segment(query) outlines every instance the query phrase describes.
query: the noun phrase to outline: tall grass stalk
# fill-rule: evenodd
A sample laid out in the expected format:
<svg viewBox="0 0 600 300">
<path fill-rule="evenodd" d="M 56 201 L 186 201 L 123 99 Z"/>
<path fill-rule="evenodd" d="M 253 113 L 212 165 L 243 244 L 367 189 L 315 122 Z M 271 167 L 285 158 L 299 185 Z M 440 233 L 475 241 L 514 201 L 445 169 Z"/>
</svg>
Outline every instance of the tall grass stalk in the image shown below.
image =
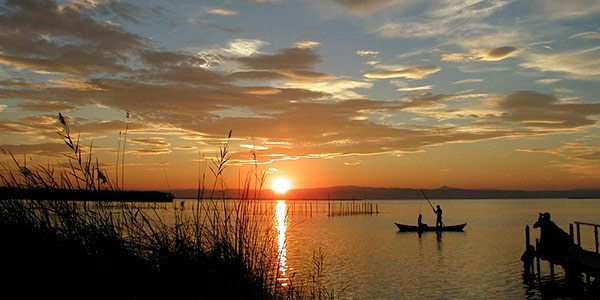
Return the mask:
<svg viewBox="0 0 600 300">
<path fill-rule="evenodd" d="M 126 148 L 127 136 L 129 124 L 129 120 L 130 114 L 128 110 L 126 112 L 126 127 L 123 136 L 123 147 L 122 151 L 121 170 L 121 189 L 125 189 L 124 182 L 125 178 L 125 158 Z"/>
</svg>

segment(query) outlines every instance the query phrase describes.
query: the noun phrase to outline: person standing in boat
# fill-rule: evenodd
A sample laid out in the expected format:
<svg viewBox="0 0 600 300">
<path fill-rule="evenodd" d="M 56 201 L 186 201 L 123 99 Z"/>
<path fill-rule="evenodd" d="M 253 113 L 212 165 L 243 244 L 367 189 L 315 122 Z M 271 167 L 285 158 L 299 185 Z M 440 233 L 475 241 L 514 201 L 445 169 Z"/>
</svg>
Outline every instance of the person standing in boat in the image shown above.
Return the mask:
<svg viewBox="0 0 600 300">
<path fill-rule="evenodd" d="M 437 209 L 434 209 L 434 213 L 437 215 L 436 224 L 437 227 L 441 227 L 443 226 L 442 217 L 442 210 L 440 206 L 441 205 L 437 205 Z"/>
</svg>

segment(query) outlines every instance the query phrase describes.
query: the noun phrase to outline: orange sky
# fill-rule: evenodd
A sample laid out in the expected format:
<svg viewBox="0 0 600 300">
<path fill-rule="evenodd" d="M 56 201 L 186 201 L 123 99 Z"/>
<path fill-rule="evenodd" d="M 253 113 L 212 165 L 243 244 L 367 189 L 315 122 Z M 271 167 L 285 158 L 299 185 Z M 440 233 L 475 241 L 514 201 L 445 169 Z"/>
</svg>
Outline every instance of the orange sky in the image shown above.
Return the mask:
<svg viewBox="0 0 600 300">
<path fill-rule="evenodd" d="M 125 188 L 140 189 L 196 188 L 200 160 L 211 161 L 231 130 L 230 161 L 223 178 L 230 189 L 238 186 L 238 174 L 246 175 L 256 162 L 260 172 L 267 171 L 267 188 L 276 177 L 287 177 L 295 188 L 322 187 L 340 185 L 429 188 L 451 187 L 541 190 L 600 188 L 600 84 L 600 35 L 597 24 L 600 14 L 600 5 L 593 1 L 432 1 L 367 0 L 363 1 L 204 1 L 196 3 L 149 1 L 60 1 L 26 0 L 6 2 L 0 14 L 0 131 L 0 147 L 33 164 L 58 164 L 67 149 L 56 132 L 62 130 L 57 118 L 61 111 L 84 145 L 91 144 L 108 174 L 114 176 L 119 136 L 127 129 Z"/>
</svg>

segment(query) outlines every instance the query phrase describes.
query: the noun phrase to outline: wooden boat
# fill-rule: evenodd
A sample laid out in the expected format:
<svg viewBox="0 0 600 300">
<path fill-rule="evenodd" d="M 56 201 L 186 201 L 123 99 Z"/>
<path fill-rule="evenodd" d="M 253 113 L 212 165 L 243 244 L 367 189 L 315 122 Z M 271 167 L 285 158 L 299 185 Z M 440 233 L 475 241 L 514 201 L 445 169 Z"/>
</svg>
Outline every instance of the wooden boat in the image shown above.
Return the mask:
<svg viewBox="0 0 600 300">
<path fill-rule="evenodd" d="M 463 229 L 466 225 L 466 223 L 456 225 L 444 226 L 440 227 L 434 226 L 421 227 L 412 225 L 408 225 L 396 223 L 394 224 L 398 227 L 399 231 L 406 232 L 414 232 L 435 231 L 463 231 Z"/>
</svg>

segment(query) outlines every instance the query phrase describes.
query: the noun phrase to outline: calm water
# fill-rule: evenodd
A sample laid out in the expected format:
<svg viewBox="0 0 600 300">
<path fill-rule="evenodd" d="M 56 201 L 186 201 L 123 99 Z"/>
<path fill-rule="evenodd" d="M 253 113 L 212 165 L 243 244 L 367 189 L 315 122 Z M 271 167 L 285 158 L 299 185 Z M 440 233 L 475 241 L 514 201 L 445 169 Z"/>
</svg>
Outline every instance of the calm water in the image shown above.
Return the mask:
<svg viewBox="0 0 600 300">
<path fill-rule="evenodd" d="M 348 286 L 341 295 L 345 299 L 552 299 L 564 297 L 577 298 L 577 294 L 561 287 L 562 268 L 557 268 L 558 284 L 550 285 L 547 278 L 527 283 L 522 274 L 522 264 L 519 259 L 524 250 L 524 228 L 526 224 L 533 225 L 539 212 L 549 211 L 557 225 L 568 231 L 568 224 L 574 221 L 600 223 L 600 200 L 575 200 L 571 199 L 531 200 L 435 200 L 433 204 L 440 204 L 444 212 L 444 223 L 448 225 L 468 222 L 464 232 L 447 232 L 439 235 L 434 232 L 418 233 L 399 233 L 393 222 L 415 224 L 420 210 L 425 223 L 434 224 L 435 217 L 426 201 L 383 200 L 370 202 L 377 204 L 381 213 L 376 215 L 328 217 L 325 204 L 317 214 L 315 201 L 277 201 L 273 212 L 282 256 L 280 263 L 288 276 L 292 273 L 305 274 L 313 269 L 311 259 L 313 252 L 320 248 L 325 255 L 326 277 L 329 284 L 338 289 L 342 286 Z M 583 248 L 594 249 L 592 229 L 582 227 Z M 542 274 L 549 275 L 548 265 L 542 262 Z M 312 215 L 304 213 L 309 204 L 313 203 Z M 532 239 L 539 236 L 539 230 L 532 230 Z"/>
</svg>

